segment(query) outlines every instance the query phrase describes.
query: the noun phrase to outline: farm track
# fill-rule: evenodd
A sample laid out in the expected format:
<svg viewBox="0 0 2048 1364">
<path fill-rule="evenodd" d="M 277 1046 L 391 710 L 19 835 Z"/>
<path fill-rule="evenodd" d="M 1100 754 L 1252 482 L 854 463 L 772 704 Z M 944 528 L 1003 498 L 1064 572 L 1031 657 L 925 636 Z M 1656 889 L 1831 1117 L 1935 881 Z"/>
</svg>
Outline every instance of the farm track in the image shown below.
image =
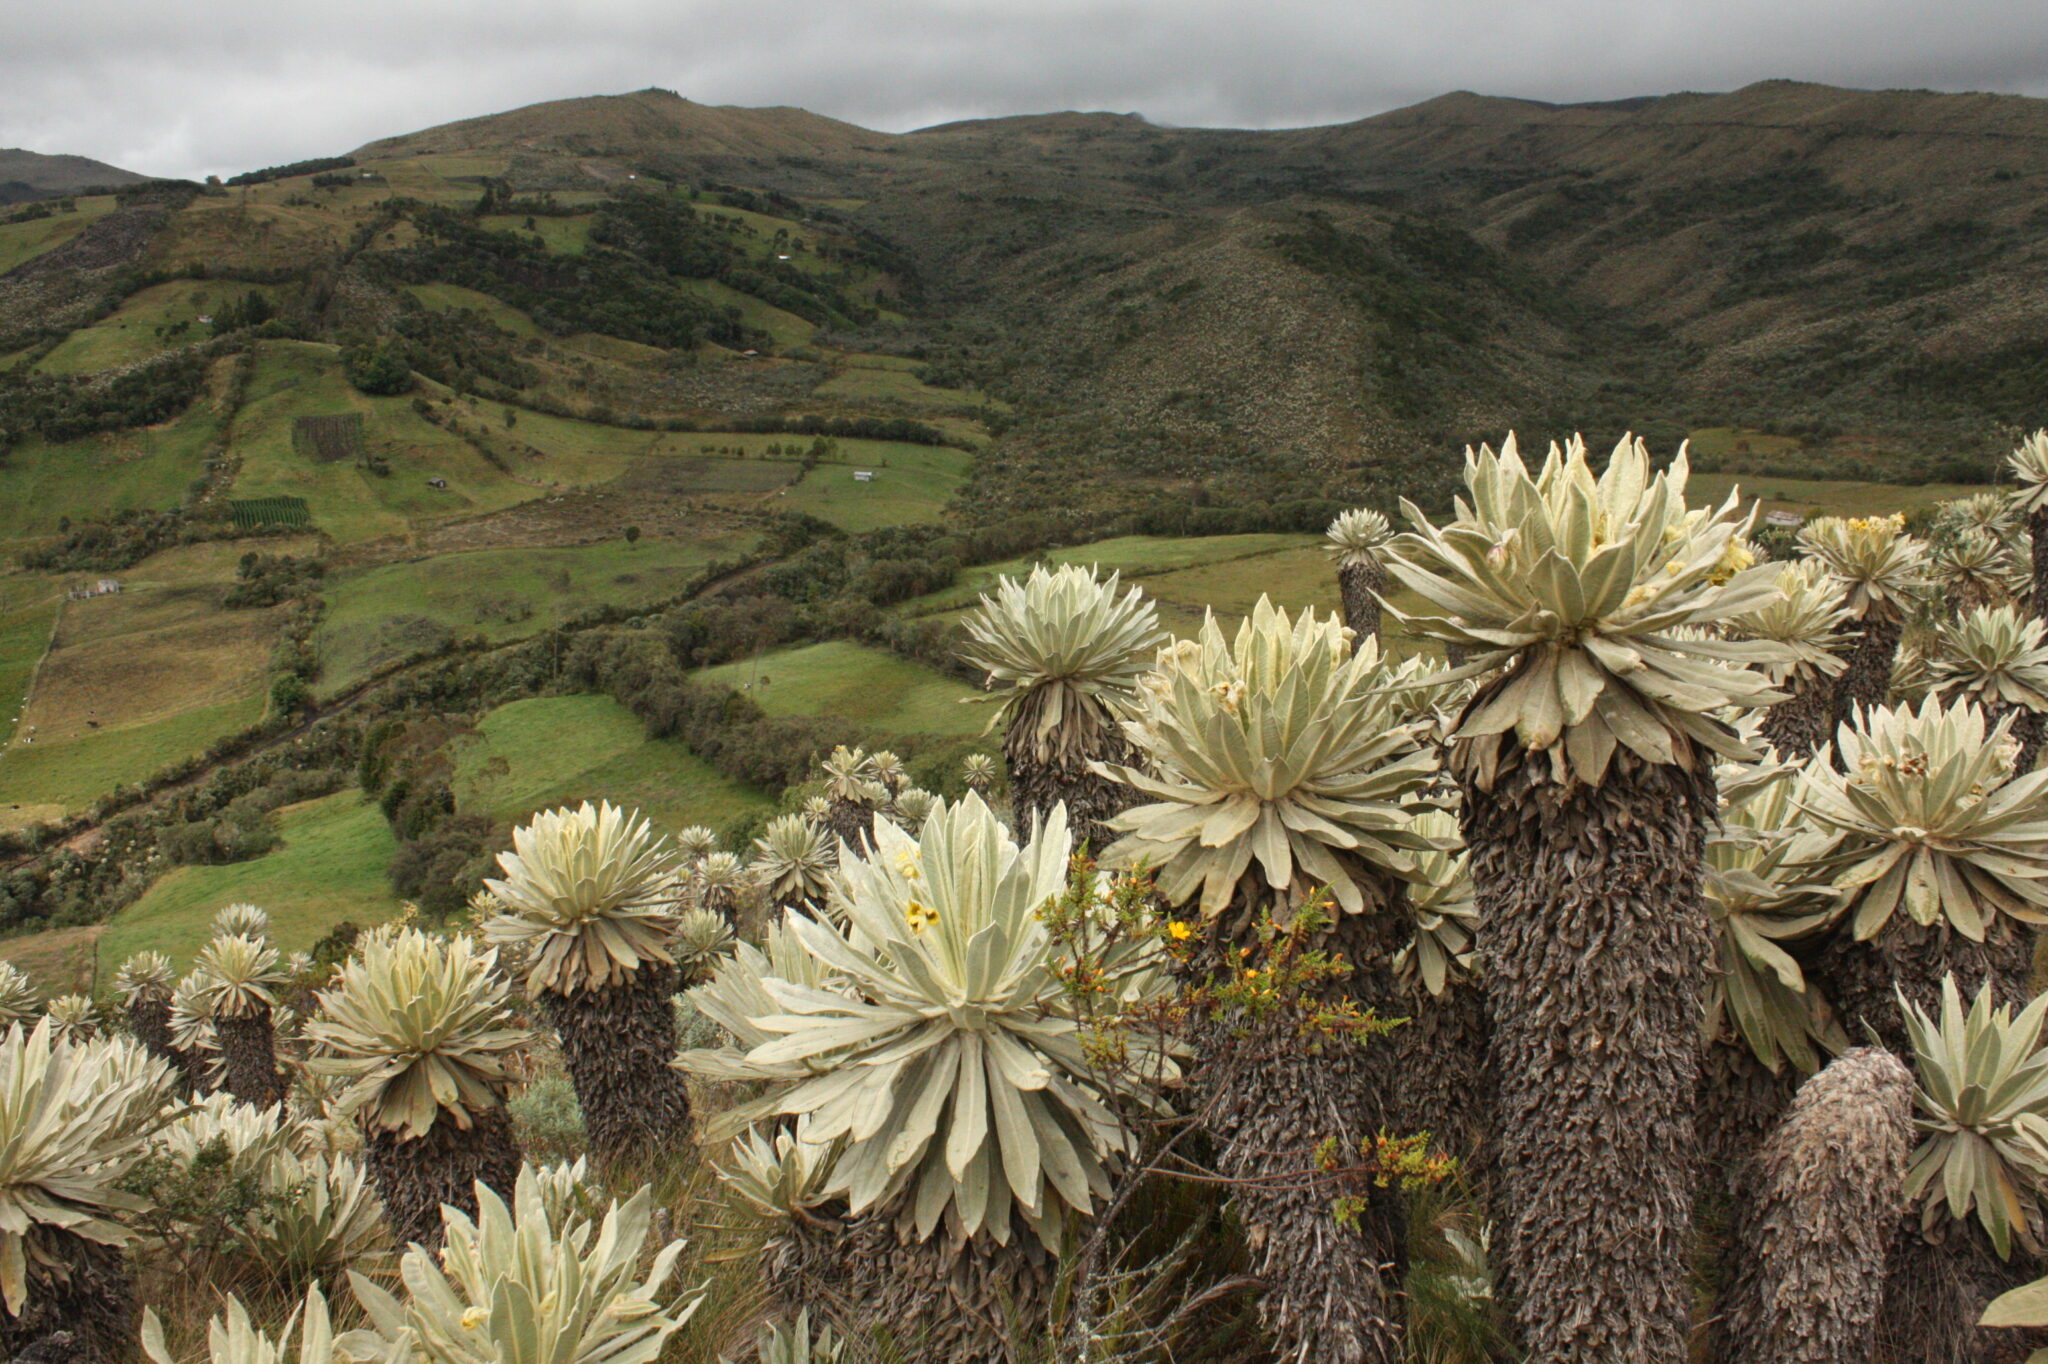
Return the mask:
<svg viewBox="0 0 2048 1364">
<path fill-rule="evenodd" d="M 251 760 L 299 739 L 320 723 L 349 711 L 381 687 L 420 669 L 446 662 L 450 653 L 406 661 L 356 683 L 315 706 L 300 722 L 231 756 L 205 764 L 188 775 L 168 783 L 145 800 L 99 819 L 84 816 L 85 821 L 55 844 L 0 864 L 0 874 L 28 869 L 59 851 L 86 852 L 97 844 L 100 832 L 109 821 L 153 808 L 167 797 L 192 788 L 223 768 Z M 708 582 L 687 598 L 664 602 L 641 615 L 694 601 L 763 571 L 772 560 L 744 564 Z M 552 631 L 540 631 L 474 650 L 472 657 L 481 658 L 522 647 Z M 556 632 L 570 634 L 620 626 L 626 621 L 605 621 L 558 627 Z"/>
</svg>

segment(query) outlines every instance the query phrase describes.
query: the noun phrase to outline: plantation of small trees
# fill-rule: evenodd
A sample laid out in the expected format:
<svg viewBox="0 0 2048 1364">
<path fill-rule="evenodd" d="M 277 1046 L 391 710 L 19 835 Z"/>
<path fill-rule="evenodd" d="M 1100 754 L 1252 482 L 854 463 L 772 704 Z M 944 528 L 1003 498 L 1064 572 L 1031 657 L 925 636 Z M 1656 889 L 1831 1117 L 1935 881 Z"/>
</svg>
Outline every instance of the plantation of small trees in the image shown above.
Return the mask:
<svg viewBox="0 0 2048 1364">
<path fill-rule="evenodd" d="M 456 811 L 434 743 L 461 685 L 353 742 L 360 780 L 413 848 L 407 916 L 286 953 L 262 907 L 225 905 L 192 963 L 140 953 L 97 995 L 44 995 L 15 967 L 0 967 L 0 1349 L 35 1360 L 553 1361 L 557 1364 L 1207 1361 L 1882 1364 L 2023 1360 L 2048 1341 L 2048 997 L 2034 993 L 2037 930 L 2048 914 L 2048 430 L 2013 452 L 2014 489 L 1943 504 L 1927 518 L 1820 518 L 1772 546 L 1738 503 L 1689 507 L 1684 455 L 1662 468 L 1631 438 L 1599 463 L 1581 445 L 1470 450 L 1453 512 L 1347 510 L 1328 530 L 1341 612 L 1256 607 L 1175 641 L 1143 590 L 1076 564 L 1001 580 L 961 621 L 957 663 L 984 683 L 990 749 L 940 763 L 817 741 L 683 675 L 735 628 L 731 607 L 577 640 L 549 675 L 630 698 L 642 718 L 784 788 L 777 813 L 745 837 L 667 829 L 601 800 L 539 812 L 503 841 Z M 190 861 L 262 834 L 264 780 L 253 777 L 163 844 Z M 289 592 L 307 566 L 251 554 L 248 590 Z M 878 561 L 824 540 L 805 553 L 843 577 Z"/>
</svg>

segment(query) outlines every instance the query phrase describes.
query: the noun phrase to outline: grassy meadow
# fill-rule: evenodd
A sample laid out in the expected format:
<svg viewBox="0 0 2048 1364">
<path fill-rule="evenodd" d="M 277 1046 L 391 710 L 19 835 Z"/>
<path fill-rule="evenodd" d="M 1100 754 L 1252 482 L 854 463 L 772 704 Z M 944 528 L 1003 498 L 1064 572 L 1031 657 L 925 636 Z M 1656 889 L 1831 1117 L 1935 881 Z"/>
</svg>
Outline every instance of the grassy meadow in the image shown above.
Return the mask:
<svg viewBox="0 0 2048 1364">
<path fill-rule="evenodd" d="M 137 363 L 174 349 L 211 338 L 211 326 L 199 321 L 254 292 L 274 299 L 276 289 L 229 280 L 176 280 L 147 288 L 126 298 L 113 313 L 91 326 L 74 331 L 53 349 L 37 367 L 41 372 L 56 375 L 80 375 Z"/>
<path fill-rule="evenodd" d="M 0 224 L 0 275 L 63 245 L 94 220 L 113 210 L 116 202 L 112 195 L 76 199 L 73 211 L 56 213 L 49 217 L 20 223 Z"/>
<path fill-rule="evenodd" d="M 695 539 L 642 538 L 636 545 L 617 539 L 579 546 L 484 549 L 382 565 L 337 576 L 326 588 L 327 611 L 315 637 L 323 665 L 321 690 L 342 690 L 384 663 L 451 635 L 499 640 L 535 634 L 598 606 L 653 602 L 678 593 L 713 560 L 742 555 L 755 537 L 750 534 L 714 533 Z"/>
<path fill-rule="evenodd" d="M 209 938 L 211 917 L 228 903 L 247 902 L 262 906 L 272 915 L 274 940 L 283 952 L 305 950 L 344 919 L 366 926 L 395 916 L 400 909 L 383 876 L 396 843 L 378 807 L 353 790 L 346 791 L 279 810 L 273 815 L 282 845 L 260 858 L 224 866 L 186 866 L 173 869 L 107 924 L 96 945 L 103 982 L 130 954 L 151 949 L 167 953 L 182 971 Z"/>
<path fill-rule="evenodd" d="M 770 715 L 830 717 L 852 723 L 879 742 L 891 736 L 920 735 L 953 737 L 980 734 L 990 715 L 986 708 L 959 704 L 974 692 L 954 679 L 890 653 L 848 641 L 833 641 L 766 653 L 755 658 L 698 671 L 699 680 L 741 689 Z"/>
<path fill-rule="evenodd" d="M 586 800 L 608 800 L 640 809 L 665 831 L 702 823 L 719 830 L 772 808 L 774 802 L 764 793 L 722 776 L 677 741 L 647 738 L 641 723 L 609 696 L 581 695 L 520 700 L 492 711 L 458 748 L 455 782 L 458 807 L 515 823 L 539 809 Z"/>
</svg>

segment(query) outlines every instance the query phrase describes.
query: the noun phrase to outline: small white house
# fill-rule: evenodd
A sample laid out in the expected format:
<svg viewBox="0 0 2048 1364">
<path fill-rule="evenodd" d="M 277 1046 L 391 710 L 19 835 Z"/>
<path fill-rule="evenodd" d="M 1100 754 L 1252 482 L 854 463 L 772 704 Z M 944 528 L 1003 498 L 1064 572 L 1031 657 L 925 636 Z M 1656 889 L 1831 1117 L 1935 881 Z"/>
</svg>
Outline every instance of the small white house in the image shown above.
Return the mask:
<svg viewBox="0 0 2048 1364">
<path fill-rule="evenodd" d="M 857 470 L 852 474 L 854 481 L 864 483 L 873 481 L 875 476 L 873 471 L 867 470 Z"/>
<path fill-rule="evenodd" d="M 1767 513 L 1762 520 L 1767 527 L 1796 529 L 1804 524 L 1805 518 L 1798 513 L 1780 510 Z"/>
</svg>

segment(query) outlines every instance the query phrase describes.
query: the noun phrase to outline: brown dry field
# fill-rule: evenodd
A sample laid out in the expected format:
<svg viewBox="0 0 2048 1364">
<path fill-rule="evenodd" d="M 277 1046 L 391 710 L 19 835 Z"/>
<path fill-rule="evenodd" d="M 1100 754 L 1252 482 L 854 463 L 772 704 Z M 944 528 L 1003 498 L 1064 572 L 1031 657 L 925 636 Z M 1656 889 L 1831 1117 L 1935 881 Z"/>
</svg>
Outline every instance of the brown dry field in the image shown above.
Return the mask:
<svg viewBox="0 0 2048 1364">
<path fill-rule="evenodd" d="M 194 545 L 160 553 L 121 577 L 125 589 L 116 595 L 65 602 L 48 653 L 37 673 L 17 739 L 33 730 L 39 742 L 49 742 L 146 723 L 247 695 L 261 687 L 284 608 L 228 611 L 219 605 L 244 545 Z M 306 554 L 315 543 L 309 537 L 265 543 L 265 552 Z"/>
<path fill-rule="evenodd" d="M 0 959 L 11 963 L 27 974 L 40 993 L 47 997 L 69 992 L 90 992 L 95 984 L 96 945 L 104 926 L 93 925 L 63 929 L 49 930 L 16 939 L 0 941 Z"/>
</svg>

